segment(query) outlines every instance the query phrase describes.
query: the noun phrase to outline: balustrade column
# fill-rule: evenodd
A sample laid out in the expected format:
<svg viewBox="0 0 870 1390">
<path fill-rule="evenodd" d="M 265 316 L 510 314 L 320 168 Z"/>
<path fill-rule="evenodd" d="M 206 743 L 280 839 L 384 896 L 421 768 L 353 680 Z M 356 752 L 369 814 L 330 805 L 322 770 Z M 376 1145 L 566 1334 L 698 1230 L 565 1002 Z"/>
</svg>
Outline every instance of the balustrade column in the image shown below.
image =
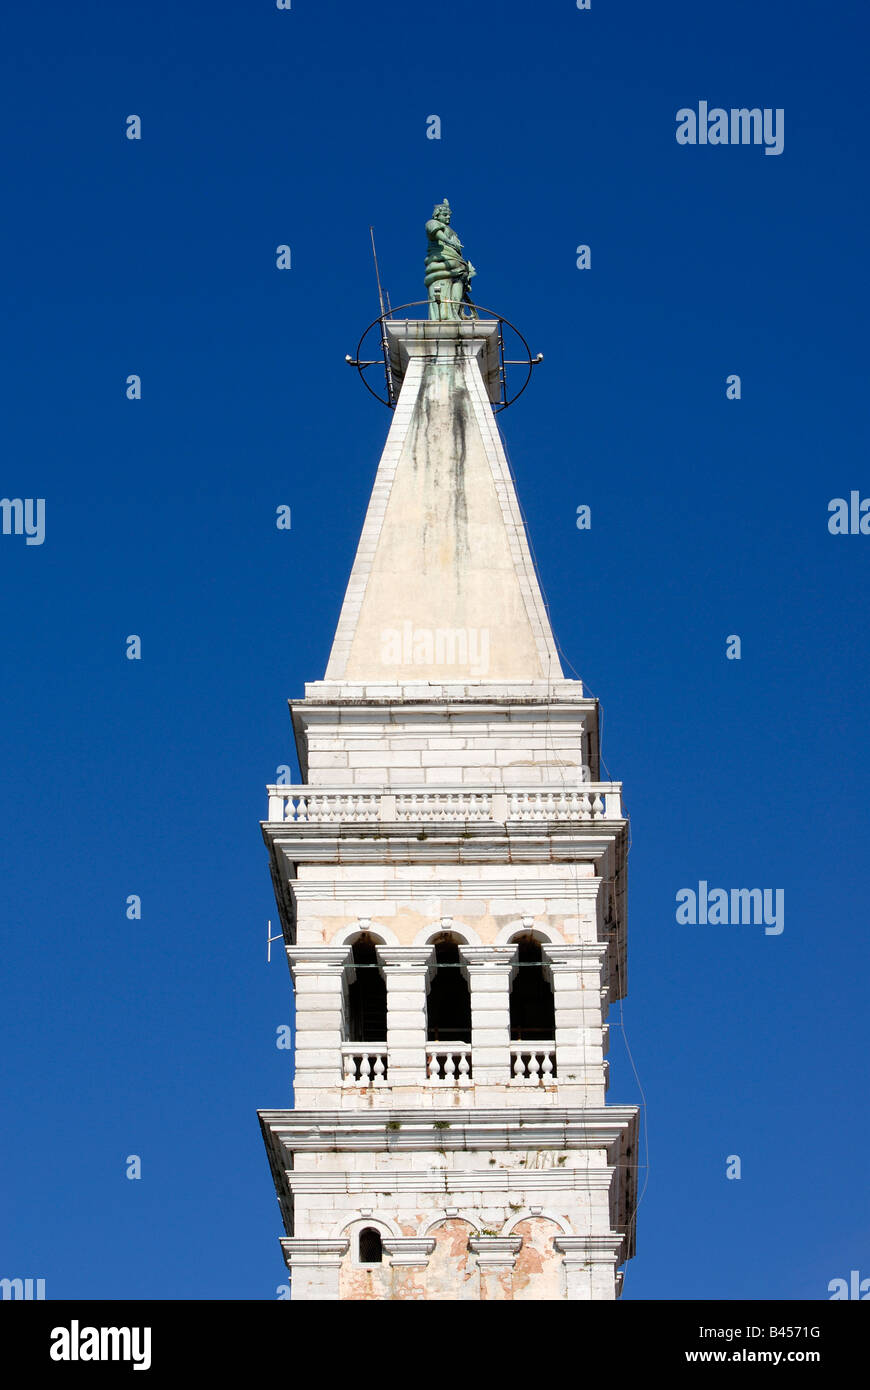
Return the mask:
<svg viewBox="0 0 870 1390">
<path fill-rule="evenodd" d="M 505 946 L 460 946 L 460 955 L 466 970 L 470 989 L 472 1022 L 472 1077 L 475 1085 L 501 1085 L 510 1080 L 510 984 L 516 969 L 517 946 L 512 944 Z"/>
<path fill-rule="evenodd" d="M 317 1096 L 329 1088 L 339 1087 L 342 1079 L 342 1029 L 345 965 L 351 958 L 351 947 L 297 946 L 286 948 L 294 985 L 296 1001 L 295 1073 L 294 1090 L 297 1106 L 317 1103 Z"/>
<path fill-rule="evenodd" d="M 377 945 L 377 953 L 387 984 L 387 1031 L 388 1079 L 390 1087 L 407 1086 L 419 1087 L 426 1079 L 427 1013 L 426 1007 L 427 985 L 435 969 L 434 947 L 401 947 Z"/>
<path fill-rule="evenodd" d="M 573 1086 L 582 1087 L 585 1093 L 585 1103 L 603 1105 L 605 1100 L 601 995 L 602 970 L 607 947 L 604 943 L 593 942 L 576 945 L 542 944 L 544 969 L 549 975 L 554 991 L 556 1062 L 560 1091 Z"/>
</svg>

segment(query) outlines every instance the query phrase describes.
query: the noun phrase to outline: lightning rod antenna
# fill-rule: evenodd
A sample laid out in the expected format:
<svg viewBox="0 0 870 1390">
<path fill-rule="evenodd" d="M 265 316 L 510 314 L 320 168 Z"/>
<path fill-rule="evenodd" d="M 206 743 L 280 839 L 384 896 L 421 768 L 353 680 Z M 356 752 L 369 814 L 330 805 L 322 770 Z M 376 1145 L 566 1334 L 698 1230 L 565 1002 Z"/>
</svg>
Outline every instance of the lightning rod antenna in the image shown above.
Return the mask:
<svg viewBox="0 0 870 1390">
<path fill-rule="evenodd" d="M 267 963 L 270 963 L 271 959 L 271 943 L 283 937 L 283 932 L 280 932 L 274 936 L 271 935 L 271 920 L 269 920 L 267 924 Z"/>
<path fill-rule="evenodd" d="M 388 399 L 395 404 L 396 396 L 393 382 L 389 356 L 389 347 L 386 333 L 385 322 L 386 313 L 383 288 L 382 288 L 376 251 L 373 226 L 369 226 L 378 288 L 380 311 L 381 342 L 385 373 L 385 379 Z M 387 304 L 390 298 L 387 294 Z M 391 307 L 388 312 L 392 313 Z"/>
<path fill-rule="evenodd" d="M 376 251 L 373 226 L 370 226 L 370 232 L 376 275 L 378 290 L 380 310 L 382 318 L 385 313 L 384 293 L 382 288 Z"/>
</svg>

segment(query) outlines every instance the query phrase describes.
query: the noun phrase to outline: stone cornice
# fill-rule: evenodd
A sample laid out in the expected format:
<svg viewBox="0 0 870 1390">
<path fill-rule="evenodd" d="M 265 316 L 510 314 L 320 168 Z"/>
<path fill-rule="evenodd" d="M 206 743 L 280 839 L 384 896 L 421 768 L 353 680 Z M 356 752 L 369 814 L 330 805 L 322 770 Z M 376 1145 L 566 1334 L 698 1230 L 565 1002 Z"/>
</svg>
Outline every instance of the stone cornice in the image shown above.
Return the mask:
<svg viewBox="0 0 870 1390">
<path fill-rule="evenodd" d="M 386 973 L 395 971 L 401 974 L 424 973 L 428 977 L 433 976 L 436 968 L 435 950 L 433 945 L 413 946 L 377 945 L 376 950 L 378 961 Z"/>
<path fill-rule="evenodd" d="M 552 972 L 565 971 L 575 972 L 584 968 L 599 968 L 606 956 L 609 948 L 607 942 L 589 942 L 570 944 L 542 942 L 542 954 L 547 965 Z"/>
<path fill-rule="evenodd" d="M 306 946 L 294 945 L 285 947 L 287 957 L 294 974 L 320 974 L 340 969 L 351 959 L 352 950 L 350 946 L 331 947 L 320 945 Z"/>
<path fill-rule="evenodd" d="M 342 879 L 289 879 L 289 890 L 297 901 L 340 899 L 390 900 L 422 897 L 429 899 L 440 896 L 480 899 L 509 897 L 526 898 L 548 897 L 569 898 L 583 902 L 595 902 L 601 882 L 601 878 L 533 877 L 451 879 L 438 877 Z"/>
<path fill-rule="evenodd" d="M 554 1238 L 554 1248 L 565 1256 L 565 1264 L 576 1264 L 596 1263 L 611 1264 L 616 1262 L 625 1244 L 625 1234 L 616 1232 L 611 1233 L 578 1235 L 573 1236 L 559 1235 Z"/>
<path fill-rule="evenodd" d="M 306 1171 L 297 1168 L 284 1170 L 287 1188 L 293 1194 L 353 1194 L 379 1192 L 431 1194 L 469 1192 L 539 1192 L 543 1193 L 609 1191 L 617 1168 L 608 1166 L 592 1168 L 495 1168 L 488 1171 L 459 1169 L 404 1170 L 392 1168 L 338 1172 Z"/>
<path fill-rule="evenodd" d="M 410 684 L 394 688 L 391 694 L 365 695 L 365 690 L 387 690 L 375 684 L 307 682 L 305 698 L 288 700 L 293 715 L 304 715 L 307 722 L 328 722 L 329 716 L 338 717 L 342 722 L 357 723 L 373 717 L 383 722 L 385 716 L 395 716 L 389 722 L 405 722 L 410 716 L 425 719 L 464 716 L 476 719 L 489 713 L 498 719 L 514 716 L 521 721 L 544 714 L 550 717 L 574 719 L 579 715 L 597 714 L 599 700 L 582 695 L 582 683 L 566 681 L 557 684 L 578 689 L 577 695 L 569 690 L 557 692 L 545 682 L 515 682 L 516 686 L 528 694 L 505 694 L 496 698 L 484 682 L 427 687 L 433 692 L 430 697 L 423 695 L 419 683 L 414 690 Z M 498 683 L 505 692 L 511 683 L 505 681 Z"/>
<path fill-rule="evenodd" d="M 477 1256 L 477 1264 L 481 1269 L 496 1270 L 512 1270 L 522 1246 L 522 1238 L 517 1236 L 500 1236 L 474 1235 L 468 1239 L 468 1249 Z"/>
<path fill-rule="evenodd" d="M 491 1109 L 457 1113 L 457 1109 L 358 1111 L 312 1111 L 268 1110 L 259 1112 L 264 1134 L 268 1134 L 275 1146 L 276 1160 L 281 1152 L 396 1152 L 473 1150 L 608 1149 L 635 1141 L 638 1111 L 635 1106 L 610 1106 L 579 1109 L 551 1108 L 545 1110 L 519 1106 L 514 1109 Z"/>
<path fill-rule="evenodd" d="M 339 1266 L 343 1257 L 349 1249 L 349 1238 L 339 1239 L 327 1239 L 283 1237 L 280 1242 L 286 1265 L 291 1269 L 295 1266 Z"/>
<path fill-rule="evenodd" d="M 391 1265 L 395 1267 L 414 1266 L 426 1266 L 435 1247 L 435 1239 L 431 1237 L 385 1237 L 382 1242 L 384 1252 L 390 1259 Z"/>
<path fill-rule="evenodd" d="M 478 971 L 487 972 L 502 971 L 513 977 L 516 969 L 515 964 L 519 947 L 513 944 L 506 945 L 460 945 L 459 952 L 462 962 L 473 974 Z"/>
<path fill-rule="evenodd" d="M 289 878 L 289 888 L 297 902 L 307 902 L 311 899 L 348 898 L 382 899 L 403 898 L 572 898 L 581 902 L 595 902 L 602 882 L 599 878 L 544 877 L 464 878 L 429 877 L 411 878 L 374 877 L 368 878 L 342 878 Z"/>
<path fill-rule="evenodd" d="M 502 863 L 541 864 L 599 861 L 622 836 L 628 823 L 622 820 L 578 822 L 567 829 L 565 823 L 517 822 L 499 828 L 474 822 L 442 823 L 376 822 L 368 825 L 352 824 L 326 826 L 322 824 L 261 822 L 264 839 L 271 850 L 281 853 L 290 866 L 301 863 L 356 864 Z"/>
</svg>

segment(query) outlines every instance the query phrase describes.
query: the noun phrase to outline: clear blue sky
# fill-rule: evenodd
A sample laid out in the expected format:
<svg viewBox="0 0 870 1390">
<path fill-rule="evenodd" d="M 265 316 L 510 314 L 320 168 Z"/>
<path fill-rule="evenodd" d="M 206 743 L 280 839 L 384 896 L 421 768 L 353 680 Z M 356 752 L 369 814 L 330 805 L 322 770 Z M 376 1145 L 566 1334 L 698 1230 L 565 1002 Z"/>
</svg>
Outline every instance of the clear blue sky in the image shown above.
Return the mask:
<svg viewBox="0 0 870 1390">
<path fill-rule="evenodd" d="M 604 755 L 632 813 L 627 1031 L 647 1100 L 651 1168 L 625 1297 L 826 1298 L 828 1280 L 870 1267 L 867 1191 L 867 583 L 870 537 L 829 535 L 828 500 L 870 490 L 867 430 L 867 13 L 860 4 L 592 2 L 381 3 L 163 0 L 137 5 L 50 0 L 6 13 L 2 51 L 5 342 L 2 495 L 46 498 L 45 544 L 0 535 L 4 727 L 2 844 L 3 1000 L 2 1277 L 45 1277 L 48 1297 L 271 1298 L 284 1279 L 278 1210 L 254 1111 L 289 1102 L 289 1062 L 274 1040 L 291 1007 L 285 963 L 265 964 L 265 921 L 276 916 L 259 824 L 277 765 L 293 759 L 286 700 L 322 674 L 388 419 L 342 360 L 377 311 L 367 229 L 374 222 L 384 278 L 396 303 L 422 296 L 423 222 L 445 194 L 478 273 L 476 296 L 518 324 L 546 363 L 502 423 L 560 644 L 604 709 Z M 676 144 L 675 112 L 699 103 L 785 109 L 785 151 Z M 704 878 L 711 886 L 784 888 L 786 930 L 676 924 L 675 894 Z M 636 1102 L 638 1089 L 614 1029 L 610 1101 Z M 127 374 L 142 375 L 143 400 L 125 400 Z M 725 1181 L 726 1155 L 742 1156 L 743 1179 Z M 725 401 L 727 374 L 741 374 L 743 399 Z M 142 1181 L 125 1179 L 126 1155 L 142 1155 Z M 142 141 L 124 139 L 128 114 L 142 116 Z M 292 271 L 274 268 L 278 244 L 292 245 Z M 142 922 L 124 917 L 129 893 L 142 895 Z M 742 636 L 742 661 L 725 660 L 727 635 Z M 575 269 L 577 244 L 592 246 L 592 270 Z M 441 142 L 425 139 L 428 114 L 443 119 Z M 274 527 L 279 504 L 292 506 L 292 531 Z M 142 636 L 143 660 L 124 658 L 131 633 Z M 589 533 L 574 524 L 581 503 L 593 508 Z"/>
</svg>

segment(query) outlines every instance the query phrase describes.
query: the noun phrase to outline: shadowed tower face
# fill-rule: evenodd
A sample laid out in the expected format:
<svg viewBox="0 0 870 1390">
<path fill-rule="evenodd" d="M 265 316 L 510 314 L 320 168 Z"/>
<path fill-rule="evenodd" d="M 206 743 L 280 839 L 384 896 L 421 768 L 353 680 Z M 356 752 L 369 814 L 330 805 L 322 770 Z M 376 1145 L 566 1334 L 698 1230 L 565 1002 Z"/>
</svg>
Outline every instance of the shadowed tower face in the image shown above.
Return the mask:
<svg viewBox="0 0 870 1390">
<path fill-rule="evenodd" d="M 261 1123 L 285 1226 L 282 1243 L 295 1299 L 614 1299 L 622 1283 L 619 1267 L 633 1252 L 637 1114 L 633 1107 L 607 1105 L 606 1012 L 625 987 L 625 823 L 619 784 L 599 782 L 598 704 L 562 674 L 493 411 L 501 351 L 498 321 L 456 317 L 385 322 L 387 352 L 398 396 L 325 675 L 291 705 L 303 783 L 269 788 L 269 817 L 263 825 L 296 997 L 295 1108 L 260 1112 Z"/>
</svg>

